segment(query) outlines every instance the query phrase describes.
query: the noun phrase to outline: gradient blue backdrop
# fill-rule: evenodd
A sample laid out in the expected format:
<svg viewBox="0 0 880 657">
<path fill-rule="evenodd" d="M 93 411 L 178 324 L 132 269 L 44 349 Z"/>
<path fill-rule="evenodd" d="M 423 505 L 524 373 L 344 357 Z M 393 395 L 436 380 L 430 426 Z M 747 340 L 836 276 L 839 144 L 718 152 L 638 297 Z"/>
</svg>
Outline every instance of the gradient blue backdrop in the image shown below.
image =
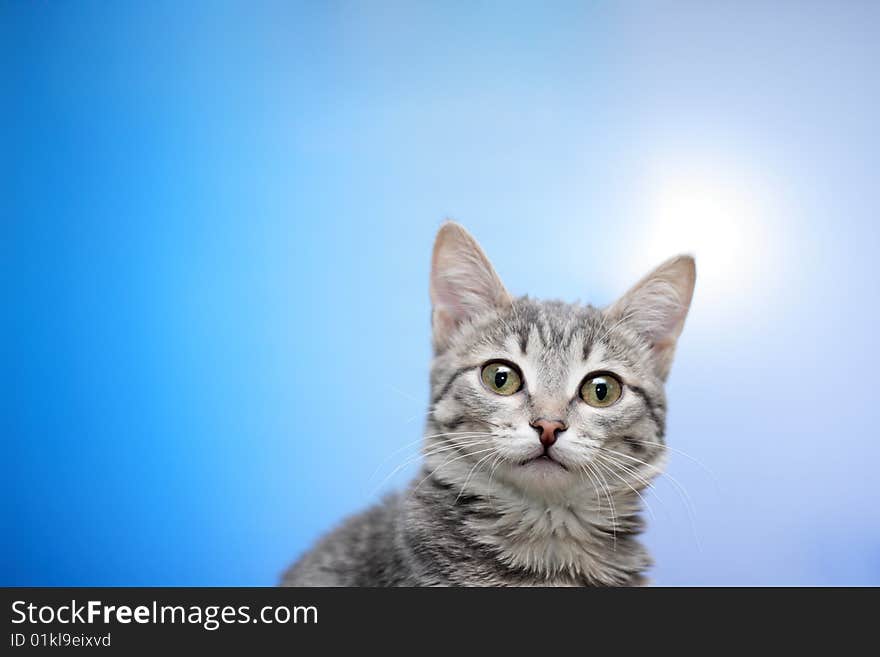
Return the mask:
<svg viewBox="0 0 880 657">
<path fill-rule="evenodd" d="M 702 277 L 669 385 L 671 469 L 649 498 L 655 515 L 646 538 L 658 562 L 652 576 L 660 584 L 880 584 L 878 348 L 880 9 L 872 2 L 383 3 L 9 2 L 0 9 L 3 270 L 2 535 L 0 585 L 272 585 L 285 565 L 335 522 L 412 476 L 413 465 L 384 480 L 410 451 L 393 452 L 418 437 L 426 401 L 429 352 L 427 278 L 432 235 L 445 215 L 459 219 L 478 237 L 513 292 L 608 303 L 655 260 L 637 245 L 658 233 L 677 251 L 703 226 L 696 250 Z M 705 220 L 678 225 L 673 215 L 696 195 L 708 198 Z M 650 211 L 652 185 L 661 185 L 661 209 Z"/>
</svg>

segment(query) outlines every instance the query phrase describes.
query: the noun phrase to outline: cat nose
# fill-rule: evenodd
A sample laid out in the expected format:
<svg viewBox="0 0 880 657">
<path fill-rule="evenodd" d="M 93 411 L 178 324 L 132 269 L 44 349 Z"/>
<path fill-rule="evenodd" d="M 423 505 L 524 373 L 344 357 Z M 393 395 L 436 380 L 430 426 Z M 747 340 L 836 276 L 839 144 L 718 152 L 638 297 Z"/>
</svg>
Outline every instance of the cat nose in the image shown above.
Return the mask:
<svg viewBox="0 0 880 657">
<path fill-rule="evenodd" d="M 559 433 L 567 429 L 566 425 L 561 421 L 555 420 L 538 419 L 529 425 L 535 429 L 539 436 L 542 444 L 547 449 L 556 442 Z"/>
</svg>

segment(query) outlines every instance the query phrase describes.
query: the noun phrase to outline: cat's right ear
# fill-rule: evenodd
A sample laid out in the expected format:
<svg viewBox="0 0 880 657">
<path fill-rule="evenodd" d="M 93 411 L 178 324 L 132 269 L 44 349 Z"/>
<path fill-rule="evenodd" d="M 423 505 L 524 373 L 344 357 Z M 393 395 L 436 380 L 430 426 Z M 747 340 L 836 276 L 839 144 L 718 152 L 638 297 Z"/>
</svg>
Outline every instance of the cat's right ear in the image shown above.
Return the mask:
<svg viewBox="0 0 880 657">
<path fill-rule="evenodd" d="M 677 340 L 683 328 L 693 295 L 696 275 L 694 257 L 683 255 L 668 260 L 646 276 L 605 312 L 612 322 L 625 322 L 644 338 L 651 348 L 657 373 L 664 381 L 668 376 Z"/>
<path fill-rule="evenodd" d="M 487 311 L 506 307 L 511 304 L 511 298 L 488 259 L 474 238 L 461 225 L 448 220 L 440 229 L 436 237 L 433 251 L 430 284 L 430 295 L 433 307 L 432 316 L 434 350 L 439 353 L 447 347 L 451 336 L 460 325 Z"/>
</svg>

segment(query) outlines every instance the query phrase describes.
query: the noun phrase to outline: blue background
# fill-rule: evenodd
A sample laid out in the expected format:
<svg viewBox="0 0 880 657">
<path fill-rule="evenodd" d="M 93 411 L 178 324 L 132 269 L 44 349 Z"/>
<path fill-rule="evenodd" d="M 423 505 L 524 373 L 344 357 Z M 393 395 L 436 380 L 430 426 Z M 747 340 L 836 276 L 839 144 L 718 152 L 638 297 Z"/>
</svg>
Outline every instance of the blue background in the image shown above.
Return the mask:
<svg viewBox="0 0 880 657">
<path fill-rule="evenodd" d="M 281 570 L 328 527 L 410 477 L 415 465 L 392 472 L 413 450 L 394 451 L 419 437 L 426 400 L 429 341 L 427 279 L 432 236 L 444 216 L 456 217 L 477 235 L 512 292 L 605 304 L 664 257 L 689 249 L 698 257 L 698 289 L 669 384 L 671 467 L 649 498 L 654 513 L 646 539 L 658 563 L 651 576 L 659 584 L 880 584 L 879 436 L 876 398 L 880 165 L 880 10 L 877 3 L 392 3 L 4 2 L 0 10 L 3 323 L 2 585 L 258 585 L 275 583 Z"/>
</svg>

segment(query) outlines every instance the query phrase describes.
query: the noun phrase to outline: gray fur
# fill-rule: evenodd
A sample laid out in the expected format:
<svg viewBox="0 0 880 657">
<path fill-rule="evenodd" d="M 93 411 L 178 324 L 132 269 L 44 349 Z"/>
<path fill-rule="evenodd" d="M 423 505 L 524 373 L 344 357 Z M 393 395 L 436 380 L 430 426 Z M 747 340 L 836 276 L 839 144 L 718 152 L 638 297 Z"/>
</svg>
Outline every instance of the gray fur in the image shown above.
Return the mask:
<svg viewBox="0 0 880 657">
<path fill-rule="evenodd" d="M 484 279 L 471 286 L 487 303 L 480 311 L 473 295 L 457 306 L 455 297 L 433 288 L 435 356 L 431 368 L 431 397 L 423 447 L 423 468 L 408 488 L 346 521 L 325 537 L 285 573 L 282 584 L 294 586 L 551 586 L 640 585 L 652 561 L 636 538 L 642 529 L 640 493 L 660 471 L 664 460 L 666 401 L 663 387 L 675 341 L 683 323 L 693 285 L 693 263 L 689 258 L 670 261 L 656 271 L 669 291 L 649 276 L 610 309 L 526 298 L 510 300 L 477 244 L 456 224 L 446 224 L 435 247 L 434 282 L 449 267 L 436 250 L 466 251 L 466 266 Z M 584 376 L 597 371 L 612 371 L 623 383 L 623 393 L 617 403 L 601 409 L 587 405 L 577 394 Z M 522 391 L 504 397 L 488 390 L 480 381 L 481 366 L 494 358 L 516 363 L 525 379 Z M 550 450 L 563 466 L 521 464 L 544 450 L 528 423 L 538 418 L 559 418 L 568 426 Z M 666 318 L 664 333 L 653 330 L 662 323 L 638 304 L 656 304 L 657 289 L 671 298 L 676 293 L 681 317 Z M 444 230 L 457 242 L 447 247 Z"/>
</svg>

